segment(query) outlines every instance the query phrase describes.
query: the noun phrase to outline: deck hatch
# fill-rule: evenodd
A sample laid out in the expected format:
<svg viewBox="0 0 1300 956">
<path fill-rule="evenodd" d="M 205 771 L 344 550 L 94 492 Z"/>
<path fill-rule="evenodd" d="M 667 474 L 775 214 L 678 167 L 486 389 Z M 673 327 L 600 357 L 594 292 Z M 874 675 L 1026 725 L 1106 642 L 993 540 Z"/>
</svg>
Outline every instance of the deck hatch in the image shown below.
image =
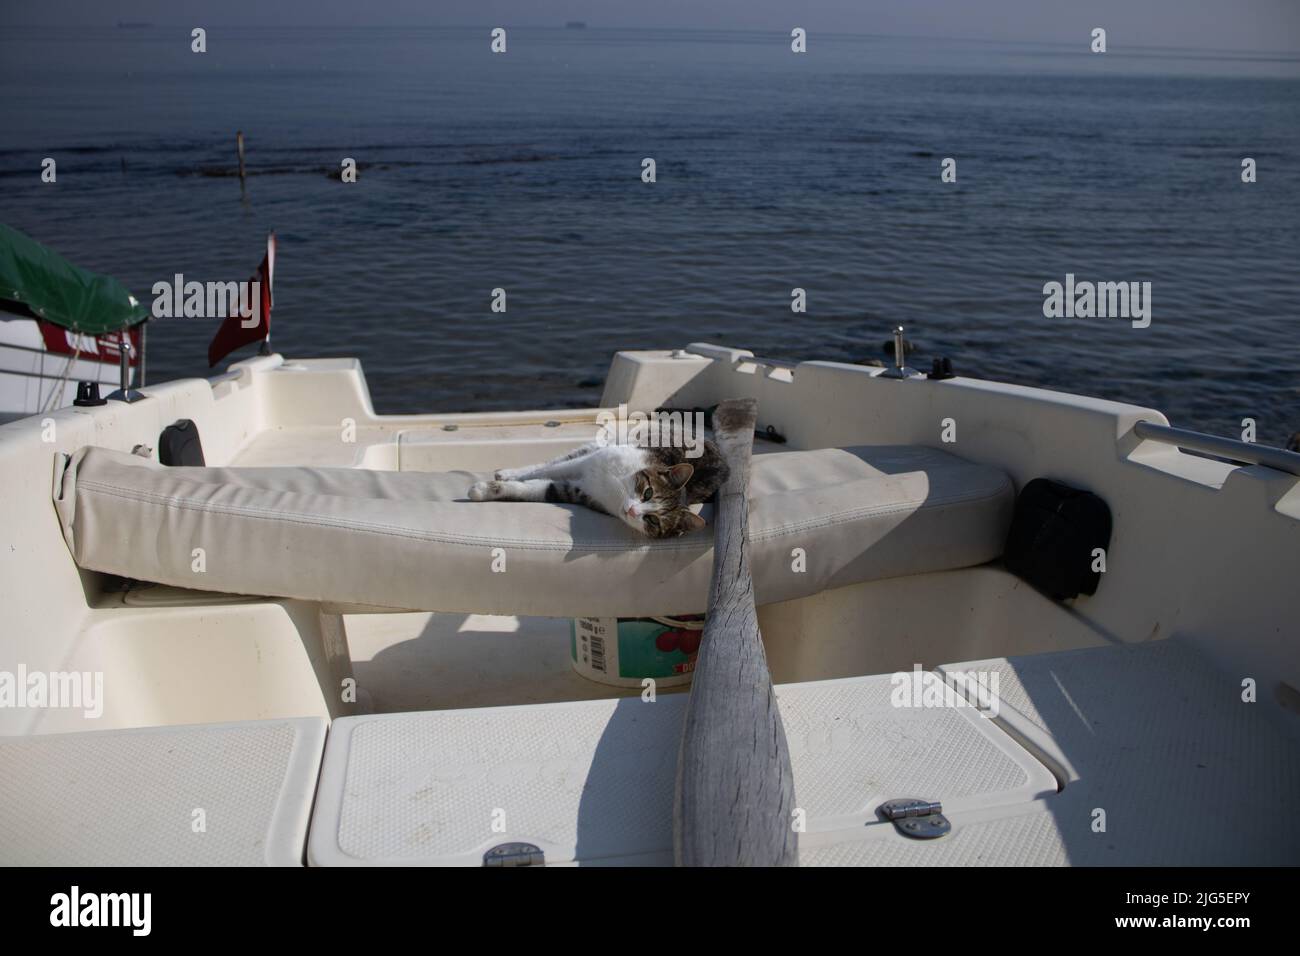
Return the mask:
<svg viewBox="0 0 1300 956">
<path fill-rule="evenodd" d="M 577 863 L 672 864 L 673 796 L 686 695 L 661 692 L 653 703 L 639 697 L 517 706 L 370 715 L 336 719 L 331 726 L 309 841 L 309 861 L 315 865 L 485 865 L 485 855 L 509 842 L 530 844 L 549 866 Z M 801 847 L 871 830 L 884 829 L 877 808 L 900 794 L 939 797 L 947 814 L 1026 803 L 1057 790 L 1050 772 L 973 706 L 899 706 L 892 674 L 776 686 L 776 695 L 790 750 Z"/>
</svg>

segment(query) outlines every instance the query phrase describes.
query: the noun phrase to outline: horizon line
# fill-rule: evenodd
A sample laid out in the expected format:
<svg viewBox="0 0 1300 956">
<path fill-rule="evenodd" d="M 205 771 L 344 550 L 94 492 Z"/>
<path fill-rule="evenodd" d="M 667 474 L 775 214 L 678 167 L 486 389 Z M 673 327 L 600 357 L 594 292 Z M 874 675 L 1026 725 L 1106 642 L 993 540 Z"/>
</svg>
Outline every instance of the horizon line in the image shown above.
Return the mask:
<svg viewBox="0 0 1300 956">
<path fill-rule="evenodd" d="M 234 23 L 216 21 L 212 25 L 222 29 L 291 30 L 488 30 L 502 26 L 508 29 L 571 31 L 566 25 L 528 23 L 511 25 L 507 23 L 457 24 L 366 24 L 332 23 L 288 24 Z M 1070 46 L 1067 40 L 1040 40 L 905 33 L 879 33 L 808 28 L 810 37 L 818 34 L 836 39 L 871 39 L 940 41 L 1021 46 Z M 651 25 L 594 26 L 587 22 L 584 29 L 589 31 L 670 32 L 712 34 L 741 34 L 789 36 L 784 29 L 744 27 L 707 27 Z M 99 23 L 9 23 L 6 28 L 20 28 L 77 31 L 89 28 L 118 29 L 176 28 L 187 32 L 196 25 L 175 21 L 119 20 Z M 1138 44 L 1109 51 L 1114 54 L 1140 50 L 1238 54 L 1255 53 L 1273 56 L 1285 56 L 1300 60 L 1300 48 L 1204 47 L 1151 44 Z"/>
</svg>

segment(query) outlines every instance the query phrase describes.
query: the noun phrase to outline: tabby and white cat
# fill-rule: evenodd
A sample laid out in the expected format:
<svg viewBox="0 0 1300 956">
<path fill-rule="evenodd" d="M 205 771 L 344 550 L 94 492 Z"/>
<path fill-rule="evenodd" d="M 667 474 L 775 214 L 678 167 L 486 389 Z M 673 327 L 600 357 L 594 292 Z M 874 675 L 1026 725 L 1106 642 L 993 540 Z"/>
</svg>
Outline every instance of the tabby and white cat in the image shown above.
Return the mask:
<svg viewBox="0 0 1300 956">
<path fill-rule="evenodd" d="M 681 448 L 645 448 L 630 444 L 606 444 L 592 442 L 544 464 L 497 471 L 492 481 L 478 481 L 468 490 L 471 501 L 541 501 L 579 504 L 621 519 L 636 531 L 654 538 L 671 538 L 706 526 L 704 521 L 688 507 L 709 500 L 728 477 L 729 469 L 713 442 L 705 441 L 702 455 L 689 460 Z"/>
</svg>

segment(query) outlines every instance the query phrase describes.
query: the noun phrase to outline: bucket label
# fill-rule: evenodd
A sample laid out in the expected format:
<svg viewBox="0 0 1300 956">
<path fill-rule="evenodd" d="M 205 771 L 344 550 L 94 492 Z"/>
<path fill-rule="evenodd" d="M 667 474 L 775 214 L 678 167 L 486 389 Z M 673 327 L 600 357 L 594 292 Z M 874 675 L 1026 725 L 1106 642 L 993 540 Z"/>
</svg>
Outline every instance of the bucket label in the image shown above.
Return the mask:
<svg viewBox="0 0 1300 956">
<path fill-rule="evenodd" d="M 619 620 L 611 618 L 580 618 L 574 620 L 571 647 L 575 663 L 580 668 L 608 678 L 635 681 L 651 678 L 659 680 L 690 675 L 694 670 L 702 631 L 683 628 L 675 628 L 654 620 Z"/>
<path fill-rule="evenodd" d="M 609 639 L 613 630 L 612 622 L 601 619 L 584 618 L 575 620 L 574 627 L 576 645 L 574 653 L 576 659 L 602 674 L 610 674 L 609 666 L 611 662 L 607 650 Z M 618 667 L 618 650 L 616 640 L 613 644 L 612 663 L 613 667 L 612 676 L 619 676 Z"/>
</svg>

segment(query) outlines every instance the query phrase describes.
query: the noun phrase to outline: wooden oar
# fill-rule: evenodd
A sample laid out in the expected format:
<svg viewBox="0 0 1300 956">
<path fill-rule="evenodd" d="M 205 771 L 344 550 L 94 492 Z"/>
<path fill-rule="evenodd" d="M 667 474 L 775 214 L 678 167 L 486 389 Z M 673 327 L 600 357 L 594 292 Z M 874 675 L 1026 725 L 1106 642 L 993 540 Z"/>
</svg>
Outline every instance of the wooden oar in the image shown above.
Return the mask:
<svg viewBox="0 0 1300 956">
<path fill-rule="evenodd" d="M 730 469 L 730 477 L 716 495 L 715 546 L 709 606 L 690 693 L 678 761 L 674 814 L 674 845 L 676 864 L 682 866 L 794 865 L 797 861 L 797 835 L 793 828 L 794 792 L 789 753 L 758 626 L 748 554 L 748 482 L 757 408 L 755 399 L 723 401 L 713 414 L 714 438 Z"/>
</svg>

